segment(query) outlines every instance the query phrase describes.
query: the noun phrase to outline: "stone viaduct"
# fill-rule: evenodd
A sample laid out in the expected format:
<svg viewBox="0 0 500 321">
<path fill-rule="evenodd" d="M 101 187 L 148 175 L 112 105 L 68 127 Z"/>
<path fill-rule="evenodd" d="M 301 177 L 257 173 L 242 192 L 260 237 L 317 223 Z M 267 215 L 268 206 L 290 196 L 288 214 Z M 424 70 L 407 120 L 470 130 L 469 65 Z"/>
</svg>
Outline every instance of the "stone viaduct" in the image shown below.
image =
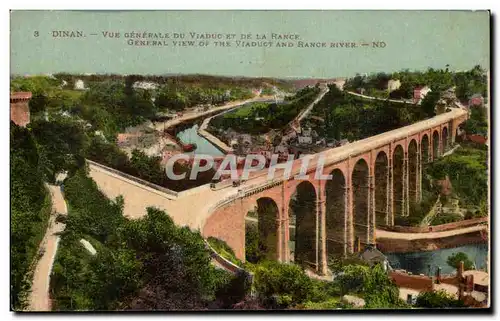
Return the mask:
<svg viewBox="0 0 500 321">
<path fill-rule="evenodd" d="M 140 190 L 136 187 L 129 189 L 127 184 L 137 186 L 137 182 L 128 182 L 114 174 L 110 174 L 95 165 L 90 166 L 90 174 L 104 193 L 111 197 L 123 195 L 125 199 L 125 215 L 138 218 L 138 208 L 153 205 L 165 210 L 177 224 L 189 226 L 194 229 L 199 229 L 204 237 L 213 236 L 225 241 L 234 251 L 238 259 L 245 260 L 245 225 L 255 217 L 247 217 L 248 212 L 254 210 L 257 214 L 259 243 L 268 257 L 283 262 L 295 262 L 309 267 L 320 273 L 326 273 L 328 256 L 355 252 L 370 244 L 376 244 L 376 226 L 394 225 L 395 220 L 409 216 L 411 205 L 422 198 L 422 165 L 440 156 L 454 143 L 458 126 L 467 119 L 467 112 L 461 109 L 451 109 L 451 111 L 411 125 L 361 140 L 315 155 L 308 165 L 307 178 L 296 179 L 294 175 L 299 173 L 300 163 L 295 161 L 291 176 L 287 179 L 280 170 L 271 181 L 267 179 L 267 169 L 256 173 L 238 187 L 229 187 L 215 191 L 202 187 L 174 195 L 160 195 L 161 191 L 152 192 L 142 188 L 152 200 L 140 201 L 146 198 L 139 195 Z M 321 173 L 325 175 L 331 174 L 331 179 L 321 180 L 315 178 L 319 157 L 324 157 L 325 161 Z M 138 201 L 132 205 L 127 203 L 128 195 Z"/>
</svg>

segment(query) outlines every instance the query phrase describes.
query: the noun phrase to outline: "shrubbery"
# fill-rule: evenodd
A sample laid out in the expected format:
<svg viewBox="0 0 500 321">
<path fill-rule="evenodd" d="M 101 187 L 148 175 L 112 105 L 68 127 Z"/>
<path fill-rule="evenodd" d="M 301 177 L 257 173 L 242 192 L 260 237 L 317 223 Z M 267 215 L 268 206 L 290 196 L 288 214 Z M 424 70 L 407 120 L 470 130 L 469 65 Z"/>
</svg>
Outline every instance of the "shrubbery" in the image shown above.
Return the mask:
<svg viewBox="0 0 500 321">
<path fill-rule="evenodd" d="M 240 267 L 244 264 L 238 259 L 236 257 L 233 250 L 228 246 L 226 242 L 221 240 L 214 237 L 208 237 L 207 241 L 214 250 L 216 252 L 224 258 L 228 260 L 236 265 Z"/>
<path fill-rule="evenodd" d="M 340 286 L 342 295 L 350 293 L 361 294 L 366 302 L 365 308 L 407 308 L 406 303 L 399 298 L 399 290 L 389 277 L 380 264 L 371 267 L 358 265 L 349 265 L 344 267 L 341 273 L 335 280 Z"/>
<path fill-rule="evenodd" d="M 316 129 L 321 136 L 337 140 L 344 139 L 348 139 L 349 141 L 358 140 L 385 132 L 408 125 L 417 121 L 423 120 L 426 116 L 422 110 L 417 106 L 412 104 L 404 104 L 385 101 L 379 101 L 369 100 L 351 95 L 341 91 L 334 85 L 329 85 L 329 91 L 315 107 L 311 113 L 324 119 L 324 125 L 320 126 Z"/>
<path fill-rule="evenodd" d="M 465 307 L 463 301 L 456 299 L 445 291 L 441 290 L 439 291 L 429 291 L 420 293 L 417 298 L 416 305 L 417 307 L 426 308 L 458 308 Z"/>
<path fill-rule="evenodd" d="M 234 278 L 210 265 L 211 257 L 200 234 L 192 232 L 187 227 L 181 228 L 177 227 L 169 216 L 160 210 L 149 208 L 145 217 L 137 220 L 128 220 L 122 216 L 123 200 L 110 201 L 100 192 L 95 184 L 82 170 L 65 181 L 65 193 L 69 206 L 69 214 L 66 229 L 62 237 L 60 250 L 56 258 L 52 280 L 51 288 L 55 310 L 146 309 L 205 309 L 216 301 L 216 294 L 231 283 Z M 98 253 L 92 257 L 78 241 L 82 238 L 90 240 Z M 236 302 L 242 298 L 226 298 L 224 302 L 232 301 Z"/>
</svg>

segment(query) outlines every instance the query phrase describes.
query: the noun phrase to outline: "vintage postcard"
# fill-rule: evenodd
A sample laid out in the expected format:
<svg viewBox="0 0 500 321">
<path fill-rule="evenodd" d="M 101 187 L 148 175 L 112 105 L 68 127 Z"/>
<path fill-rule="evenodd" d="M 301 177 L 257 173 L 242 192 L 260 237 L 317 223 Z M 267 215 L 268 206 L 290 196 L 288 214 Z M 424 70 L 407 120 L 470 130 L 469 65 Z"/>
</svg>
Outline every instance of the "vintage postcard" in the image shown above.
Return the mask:
<svg viewBox="0 0 500 321">
<path fill-rule="evenodd" d="M 45 11 L 13 10 L 10 15 L 10 249 L 10 303 L 12 311 L 106 311 L 357 310 L 420 311 L 424 309 L 461 308 L 466 313 L 491 310 L 490 263 L 490 20 L 489 11 Z"/>
</svg>

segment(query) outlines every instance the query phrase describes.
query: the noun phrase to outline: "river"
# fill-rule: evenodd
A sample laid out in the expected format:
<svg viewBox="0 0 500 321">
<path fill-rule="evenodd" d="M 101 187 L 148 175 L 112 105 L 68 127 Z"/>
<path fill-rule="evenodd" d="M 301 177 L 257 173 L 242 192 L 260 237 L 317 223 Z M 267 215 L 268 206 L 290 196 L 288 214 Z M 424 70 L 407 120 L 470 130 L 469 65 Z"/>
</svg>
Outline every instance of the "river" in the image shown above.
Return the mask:
<svg viewBox="0 0 500 321">
<path fill-rule="evenodd" d="M 177 133 L 176 137 L 180 139 L 183 143 L 188 144 L 196 144 L 197 148 L 192 152 L 186 154 L 202 154 L 214 156 L 224 156 L 225 154 L 206 139 L 198 134 L 199 122 L 200 120 L 197 122 L 192 123 L 192 125 L 181 131 Z M 217 117 L 223 114 L 233 112 L 237 109 L 252 103 L 258 102 L 269 103 L 274 102 L 274 100 L 261 100 L 261 101 L 249 102 L 238 105 L 219 113 L 211 117 Z M 207 117 L 200 117 L 201 119 L 205 119 Z M 278 103 L 282 103 L 280 100 Z M 188 120 L 186 123 L 190 123 Z"/>
<path fill-rule="evenodd" d="M 481 269 L 486 268 L 487 264 L 486 260 L 488 255 L 488 244 L 472 244 L 453 248 L 443 249 L 432 251 L 428 251 L 409 253 L 393 253 L 385 254 L 392 268 L 399 269 L 404 269 L 415 274 L 424 274 L 429 275 L 429 265 L 431 265 L 431 275 L 435 275 L 437 267 L 441 267 L 441 274 L 453 274 L 456 270 L 449 266 L 446 262 L 447 258 L 451 255 L 458 252 L 464 252 L 475 265 L 477 269 Z"/>
</svg>

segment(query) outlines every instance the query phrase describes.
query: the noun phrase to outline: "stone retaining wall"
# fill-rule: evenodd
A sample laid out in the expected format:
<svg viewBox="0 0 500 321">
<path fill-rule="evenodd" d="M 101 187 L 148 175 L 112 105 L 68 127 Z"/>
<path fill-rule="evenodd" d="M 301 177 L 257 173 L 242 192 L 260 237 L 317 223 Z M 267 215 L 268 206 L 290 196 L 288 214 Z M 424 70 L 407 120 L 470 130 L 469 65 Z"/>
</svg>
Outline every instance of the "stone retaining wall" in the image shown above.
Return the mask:
<svg viewBox="0 0 500 321">
<path fill-rule="evenodd" d="M 391 226 L 382 226 L 377 228 L 384 230 L 396 232 L 407 233 L 417 233 L 438 232 L 456 229 L 474 225 L 488 222 L 488 217 L 482 217 L 478 218 L 449 223 L 433 226 L 397 226 L 399 225 Z"/>
</svg>

